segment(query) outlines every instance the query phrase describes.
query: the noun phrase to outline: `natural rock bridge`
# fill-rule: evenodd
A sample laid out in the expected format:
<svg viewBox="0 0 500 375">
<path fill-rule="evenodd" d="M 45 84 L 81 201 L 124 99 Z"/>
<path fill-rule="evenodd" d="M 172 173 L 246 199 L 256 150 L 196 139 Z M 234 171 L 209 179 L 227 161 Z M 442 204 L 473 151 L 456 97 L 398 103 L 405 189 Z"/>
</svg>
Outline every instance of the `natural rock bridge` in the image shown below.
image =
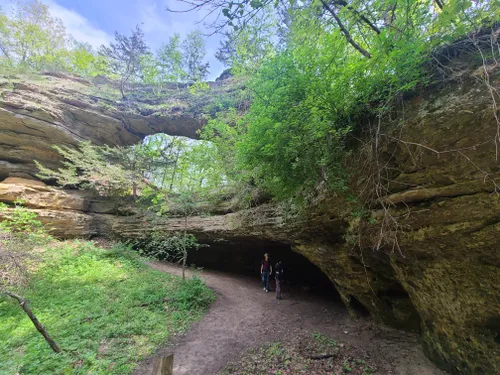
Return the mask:
<svg viewBox="0 0 500 375">
<path fill-rule="evenodd" d="M 344 239 L 354 223 L 346 215 L 341 199 L 327 194 L 312 205 L 301 223 L 286 220 L 279 207 L 267 204 L 246 211 L 203 217 L 190 217 L 188 230 L 204 242 L 211 243 L 210 263 L 204 249 L 192 259 L 197 263 L 225 267 L 224 258 L 237 259 L 235 253 L 241 254 L 242 262 L 235 267 L 240 271 L 269 247 L 276 252 L 292 250 L 302 255 L 326 276 L 352 315 L 369 315 L 377 322 L 421 332 L 427 355 L 442 367 L 455 373 L 491 374 L 500 372 L 498 356 L 500 332 L 500 255 L 498 248 L 500 233 L 500 197 L 497 190 L 499 169 L 493 139 L 498 127 L 492 108 L 491 93 L 485 88 L 480 69 L 469 71 L 458 79 L 416 94 L 405 103 L 405 125 L 399 137 L 406 143 L 395 141 L 384 151 L 391 156 L 391 194 L 382 198 L 391 205 L 403 231 L 400 237 L 400 251 L 383 250 L 373 251 L 371 238 L 361 237 L 356 247 Z M 44 85 L 16 84 L 13 90 L 4 90 L 0 102 L 0 177 L 34 173 L 33 158 L 52 167 L 58 164 L 57 155 L 50 145 L 74 145 L 80 140 L 119 145 L 134 144 L 147 135 L 159 132 L 194 137 L 204 121 L 190 104 L 173 105 L 161 115 L 143 114 L 124 103 L 112 102 L 80 92 L 85 83 L 75 83 L 76 89 L 62 88 L 72 84 L 63 78 L 51 77 Z M 110 205 L 79 192 L 57 189 L 36 181 L 10 178 L 0 183 L 0 200 L 9 203 L 20 197 L 62 238 L 111 236 L 131 239 L 143 233 L 145 218 L 137 216 L 118 216 Z M 158 224 L 164 231 L 175 231 L 184 227 L 183 219 L 169 218 Z M 500 69 L 497 65 L 489 70 L 491 86 L 500 88 Z M 387 122 L 387 127 L 399 123 L 397 118 Z M 375 220 L 382 213 L 373 211 Z"/>
</svg>

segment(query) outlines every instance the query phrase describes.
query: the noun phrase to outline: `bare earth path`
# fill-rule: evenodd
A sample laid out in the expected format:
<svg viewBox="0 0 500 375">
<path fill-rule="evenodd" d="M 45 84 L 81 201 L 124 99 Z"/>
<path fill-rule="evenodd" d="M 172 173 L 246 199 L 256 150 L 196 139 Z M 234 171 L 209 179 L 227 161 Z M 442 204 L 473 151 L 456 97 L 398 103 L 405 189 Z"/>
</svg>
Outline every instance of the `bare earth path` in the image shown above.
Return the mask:
<svg viewBox="0 0 500 375">
<path fill-rule="evenodd" d="M 349 318 L 343 305 L 297 291 L 287 291 L 286 286 L 283 290 L 283 300 L 278 303 L 273 293 L 266 294 L 260 287 L 259 279 L 213 271 L 203 271 L 201 277 L 217 295 L 217 299 L 206 316 L 172 346 L 160 350 L 156 355 L 175 352 L 174 375 L 216 375 L 229 361 L 237 359 L 240 354 L 247 349 L 264 344 L 279 338 L 288 331 L 299 331 L 321 332 L 349 345 L 354 345 L 368 352 L 372 357 L 381 359 L 384 364 L 377 373 L 382 374 L 423 375 L 434 375 L 443 374 L 423 354 L 417 336 L 388 329 L 377 328 L 372 323 L 364 321 L 354 321 Z M 151 375 L 154 356 L 140 363 L 133 375 Z M 153 268 L 173 274 L 180 274 L 180 268 L 169 264 L 157 262 L 150 264 Z"/>
</svg>

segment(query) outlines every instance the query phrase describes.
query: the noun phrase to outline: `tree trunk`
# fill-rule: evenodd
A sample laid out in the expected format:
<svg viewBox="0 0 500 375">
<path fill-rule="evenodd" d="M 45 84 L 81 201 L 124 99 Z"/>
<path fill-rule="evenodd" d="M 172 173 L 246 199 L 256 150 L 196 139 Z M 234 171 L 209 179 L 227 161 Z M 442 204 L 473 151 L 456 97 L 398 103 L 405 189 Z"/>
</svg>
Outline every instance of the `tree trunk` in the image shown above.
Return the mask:
<svg viewBox="0 0 500 375">
<path fill-rule="evenodd" d="M 124 93 L 124 83 L 123 78 L 120 82 L 120 91 L 122 95 L 122 99 L 123 98 L 125 99 L 126 97 Z"/>
<path fill-rule="evenodd" d="M 372 22 L 365 16 L 359 12 L 347 3 L 346 1 L 342 0 L 338 0 L 333 2 L 336 3 L 342 6 L 344 6 L 351 11 L 370 27 L 370 28 L 378 34 L 380 34 L 381 30 Z"/>
<path fill-rule="evenodd" d="M 133 193 L 133 199 L 136 200 L 137 198 L 137 183 L 135 182 L 132 183 L 133 190 L 132 195 Z"/>
<path fill-rule="evenodd" d="M 183 257 L 182 274 L 182 280 L 185 280 L 185 276 L 186 260 L 187 257 L 185 245 L 183 248 Z"/>
<path fill-rule="evenodd" d="M 156 358 L 153 369 L 153 374 L 151 375 L 172 375 L 173 373 L 173 368 L 174 356 L 175 355 L 171 354 L 166 357 L 160 357 Z"/>
<path fill-rule="evenodd" d="M 175 179 L 178 165 L 178 161 L 180 154 L 180 148 L 177 150 L 176 157 L 174 165 L 174 168 L 171 179 L 169 189 L 169 191 L 172 191 L 173 186 Z"/>
<path fill-rule="evenodd" d="M 184 219 L 185 219 L 185 228 L 184 232 L 183 249 L 183 258 L 182 275 L 182 279 L 185 280 L 185 272 L 187 261 L 188 251 L 186 246 L 187 232 L 187 220 L 188 222 L 187 213 Z"/>
<path fill-rule="evenodd" d="M 8 50 L 6 46 L 2 45 L 1 41 L 0 43 L 0 51 L 2 51 L 2 52 L 7 59 L 8 59 L 9 63 L 12 63 L 12 61 L 8 52 Z"/>
<path fill-rule="evenodd" d="M 125 92 L 124 94 L 125 89 L 124 88 L 125 84 L 128 80 L 130 77 L 131 73 L 131 69 L 130 64 L 131 66 L 131 61 L 129 60 L 127 64 L 126 70 L 123 74 L 121 78 L 120 85 L 120 90 L 123 98 L 126 99 Z"/>
<path fill-rule="evenodd" d="M 60 348 L 50 336 L 45 328 L 39 321 L 35 315 L 32 311 L 29 306 L 29 301 L 20 296 L 8 291 L 4 293 L 10 297 L 17 300 L 19 304 L 24 311 L 28 316 L 36 328 L 42 335 L 49 345 L 54 352 L 58 353 L 62 352 Z"/>
<path fill-rule="evenodd" d="M 185 242 L 186 240 L 186 232 L 184 232 L 182 244 L 182 279 L 184 282 L 185 278 L 185 272 L 187 260 L 187 250 Z"/>
</svg>

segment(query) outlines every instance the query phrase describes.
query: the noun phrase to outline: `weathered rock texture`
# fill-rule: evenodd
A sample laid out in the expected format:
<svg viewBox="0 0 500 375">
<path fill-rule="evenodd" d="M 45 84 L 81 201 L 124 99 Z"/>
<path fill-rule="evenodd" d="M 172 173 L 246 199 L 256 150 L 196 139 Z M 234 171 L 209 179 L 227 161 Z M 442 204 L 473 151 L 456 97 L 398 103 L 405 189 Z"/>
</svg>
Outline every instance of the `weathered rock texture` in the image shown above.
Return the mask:
<svg viewBox="0 0 500 375">
<path fill-rule="evenodd" d="M 147 91 L 149 98 L 144 98 L 136 93 L 146 89 L 131 90 L 131 99 L 118 99 L 110 84 L 94 85 L 87 81 L 64 75 L 44 75 L 32 83 L 20 82 L 15 78 L 13 83 L 0 78 L 0 180 L 12 175 L 27 174 L 34 175 L 37 171 L 33 161 L 34 159 L 51 168 L 59 166 L 60 155 L 51 147 L 55 145 L 74 146 L 84 140 L 89 140 L 96 144 L 121 145 L 130 145 L 140 142 L 145 136 L 158 133 L 198 138 L 197 132 L 205 121 L 201 115 L 201 109 L 212 101 L 212 95 L 221 95 L 231 84 L 224 80 L 213 84 L 212 93 L 192 97 L 186 89 L 169 89 L 158 97 Z"/>
<path fill-rule="evenodd" d="M 353 315 L 370 315 L 378 322 L 421 332 L 426 352 L 439 365 L 456 374 L 498 374 L 500 370 L 500 197 L 496 184 L 500 184 L 500 166 L 496 153 L 495 136 L 499 130 L 493 106 L 492 93 L 485 84 L 482 68 L 477 68 L 437 87 L 429 89 L 405 103 L 405 114 L 383 122 L 381 160 L 389 169 L 383 171 L 389 193 L 378 200 L 388 205 L 391 215 L 398 223 L 398 247 L 391 248 L 390 243 L 374 251 L 384 214 L 380 204 L 371 211 L 372 224 L 362 224 L 349 213 L 350 208 L 342 198 L 324 195 L 311 206 L 307 215 L 299 221 L 287 221 L 279 208 L 267 205 L 246 211 L 224 215 L 189 218 L 188 230 L 206 242 L 266 240 L 289 244 L 319 267 L 335 285 L 343 301 Z M 142 217 L 114 215 L 92 208 L 92 199 L 79 192 L 64 191 L 26 180 L 9 179 L 0 184 L 0 200 L 12 202 L 13 198 L 22 197 L 30 209 L 36 210 L 57 236 L 65 238 L 109 235 L 128 238 L 140 236 L 155 224 L 166 231 L 184 230 L 184 220 L 173 218 L 154 224 Z M 490 67 L 488 71 L 491 86 L 500 90 L 500 67 Z M 5 115 L 9 124 L 27 118 L 10 110 Z M 353 191 L 368 179 L 362 175 L 352 180 Z M 25 161 L 38 153 L 24 144 Z M 396 233 L 387 229 L 384 234 L 390 237 Z M 15 137 L 8 142 L 16 145 Z M 367 157 L 358 160 L 371 160 Z"/>
</svg>

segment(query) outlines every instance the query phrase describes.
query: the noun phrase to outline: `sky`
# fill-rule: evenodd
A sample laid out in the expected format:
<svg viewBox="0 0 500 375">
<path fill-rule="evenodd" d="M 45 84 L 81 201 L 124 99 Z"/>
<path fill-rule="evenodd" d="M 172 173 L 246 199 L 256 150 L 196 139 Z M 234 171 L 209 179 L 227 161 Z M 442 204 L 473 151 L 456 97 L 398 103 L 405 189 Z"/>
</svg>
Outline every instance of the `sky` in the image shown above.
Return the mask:
<svg viewBox="0 0 500 375">
<path fill-rule="evenodd" d="M 113 40 L 115 31 L 129 36 L 137 24 L 144 30 L 146 40 L 152 51 L 156 51 L 173 33 L 178 33 L 183 37 L 191 31 L 197 28 L 208 35 L 211 31 L 204 27 L 203 22 L 199 23 L 205 15 L 204 11 L 184 13 L 171 13 L 166 10 L 167 6 L 172 9 L 186 9 L 185 5 L 176 0 L 41 0 L 50 7 L 52 14 L 62 20 L 67 30 L 76 40 L 89 43 L 96 48 Z M 206 46 L 207 52 L 206 59 L 210 64 L 210 71 L 209 80 L 213 80 L 219 76 L 224 69 L 223 65 L 215 59 L 215 53 L 220 43 L 219 35 L 206 36 Z M 12 0 L 0 0 L 0 5 L 6 11 L 12 3 Z"/>
</svg>

